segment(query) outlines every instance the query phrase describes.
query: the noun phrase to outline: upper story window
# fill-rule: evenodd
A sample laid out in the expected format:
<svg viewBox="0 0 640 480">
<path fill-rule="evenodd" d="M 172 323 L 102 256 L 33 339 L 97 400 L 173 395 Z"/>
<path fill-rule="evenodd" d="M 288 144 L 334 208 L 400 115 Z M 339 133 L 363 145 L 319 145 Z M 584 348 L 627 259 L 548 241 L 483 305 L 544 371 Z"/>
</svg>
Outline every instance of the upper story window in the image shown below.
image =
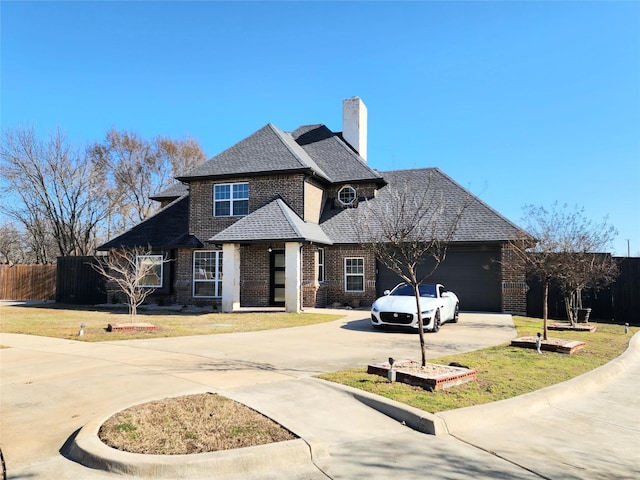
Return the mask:
<svg viewBox="0 0 640 480">
<path fill-rule="evenodd" d="M 243 216 L 248 215 L 249 207 L 249 183 L 234 183 L 232 184 L 220 184 L 214 185 L 214 217 Z"/>
<path fill-rule="evenodd" d="M 356 191 L 353 187 L 347 186 L 340 189 L 338 193 L 338 199 L 341 204 L 345 206 L 352 205 L 356 198 Z"/>
</svg>

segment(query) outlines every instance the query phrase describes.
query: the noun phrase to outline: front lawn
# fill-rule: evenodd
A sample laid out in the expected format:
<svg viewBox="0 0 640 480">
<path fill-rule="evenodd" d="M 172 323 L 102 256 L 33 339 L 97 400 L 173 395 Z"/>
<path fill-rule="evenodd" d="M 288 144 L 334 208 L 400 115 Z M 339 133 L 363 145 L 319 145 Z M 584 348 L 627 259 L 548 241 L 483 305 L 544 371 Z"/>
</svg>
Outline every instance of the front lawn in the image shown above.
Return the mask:
<svg viewBox="0 0 640 480">
<path fill-rule="evenodd" d="M 596 332 L 549 331 L 549 338 L 562 338 L 584 341 L 587 346 L 572 355 L 547 352 L 540 354 L 534 349 L 512 347 L 507 344 L 467 353 L 430 359 L 430 363 L 445 364 L 455 362 L 477 370 L 477 381 L 441 391 L 432 392 L 400 383 L 391 383 L 381 376 L 366 374 L 366 367 L 323 374 L 318 377 L 373 393 L 413 406 L 432 413 L 501 400 L 537 390 L 547 386 L 565 381 L 605 364 L 625 351 L 631 338 L 640 328 L 632 326 L 626 336 L 622 325 L 599 324 Z M 534 335 L 541 330 L 541 319 L 513 316 L 518 336 Z M 417 352 L 419 347 L 416 340 Z"/>
<path fill-rule="evenodd" d="M 27 334 L 85 341 L 98 341 L 202 335 L 243 332 L 302 326 L 333 321 L 342 317 L 338 315 L 307 313 L 296 314 L 281 312 L 237 313 L 232 314 L 214 313 L 183 313 L 172 311 L 144 311 L 138 313 L 136 321 L 153 323 L 160 326 L 160 330 L 153 332 L 106 332 L 109 323 L 130 323 L 130 317 L 125 309 L 103 308 L 87 308 L 57 304 L 44 304 L 39 306 L 0 306 L 0 332 Z M 80 325 L 85 323 L 84 336 L 78 336 Z"/>
</svg>

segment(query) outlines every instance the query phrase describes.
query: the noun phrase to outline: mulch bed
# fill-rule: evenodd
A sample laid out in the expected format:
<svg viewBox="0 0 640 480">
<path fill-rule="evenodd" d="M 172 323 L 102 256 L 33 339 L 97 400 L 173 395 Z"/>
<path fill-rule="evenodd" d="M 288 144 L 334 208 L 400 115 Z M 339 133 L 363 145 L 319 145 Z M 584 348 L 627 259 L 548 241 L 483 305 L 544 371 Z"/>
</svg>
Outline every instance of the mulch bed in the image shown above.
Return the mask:
<svg viewBox="0 0 640 480">
<path fill-rule="evenodd" d="M 565 339 L 549 338 L 546 340 L 541 340 L 541 350 L 571 355 L 585 346 L 584 342 Z M 532 336 L 527 337 L 523 337 L 517 338 L 511 341 L 512 346 L 535 349 L 537 348 L 536 342 L 538 337 Z"/>
<path fill-rule="evenodd" d="M 546 327 L 549 329 L 547 330 L 562 331 L 591 332 L 595 332 L 597 329 L 597 325 L 588 323 L 578 323 L 574 326 L 569 322 L 556 322 Z"/>
<path fill-rule="evenodd" d="M 143 322 L 136 322 L 134 323 L 118 323 L 108 324 L 107 331 L 110 332 L 136 331 L 156 331 L 161 330 L 159 326 L 151 323 Z"/>
<path fill-rule="evenodd" d="M 395 376 L 395 381 L 423 388 L 427 390 L 440 390 L 472 381 L 476 381 L 476 370 L 460 366 L 451 366 L 427 363 L 424 367 L 421 363 L 410 360 L 399 360 L 393 363 L 393 369 Z M 388 361 L 382 363 L 372 364 L 368 365 L 367 373 L 374 374 L 389 378 L 389 371 L 392 369 Z"/>
</svg>

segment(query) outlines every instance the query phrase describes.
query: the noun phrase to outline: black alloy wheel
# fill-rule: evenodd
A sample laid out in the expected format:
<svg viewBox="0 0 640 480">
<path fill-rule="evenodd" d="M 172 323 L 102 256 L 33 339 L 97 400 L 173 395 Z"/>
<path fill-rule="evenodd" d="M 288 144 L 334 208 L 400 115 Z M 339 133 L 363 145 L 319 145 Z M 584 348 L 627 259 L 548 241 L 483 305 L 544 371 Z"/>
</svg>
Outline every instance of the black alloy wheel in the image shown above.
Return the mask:
<svg viewBox="0 0 640 480">
<path fill-rule="evenodd" d="M 457 303 L 455 307 L 454 314 L 452 321 L 454 323 L 458 323 L 459 319 L 459 304 Z"/>
<path fill-rule="evenodd" d="M 441 326 L 440 311 L 441 310 L 437 310 L 434 317 L 434 324 L 432 330 L 432 332 L 438 332 Z"/>
</svg>

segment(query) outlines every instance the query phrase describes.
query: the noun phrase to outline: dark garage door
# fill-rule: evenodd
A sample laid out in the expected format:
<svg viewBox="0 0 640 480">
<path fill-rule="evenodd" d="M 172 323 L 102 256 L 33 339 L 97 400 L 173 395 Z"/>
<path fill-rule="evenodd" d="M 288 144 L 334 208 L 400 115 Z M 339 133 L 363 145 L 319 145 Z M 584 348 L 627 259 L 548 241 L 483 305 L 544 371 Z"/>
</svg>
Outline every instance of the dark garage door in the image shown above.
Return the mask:
<svg viewBox="0 0 640 480">
<path fill-rule="evenodd" d="M 460 309 L 468 311 L 501 311 L 501 294 L 500 265 L 498 261 L 500 257 L 500 251 L 498 247 L 451 247 L 445 260 L 425 283 L 442 283 L 447 289 L 456 293 L 460 300 Z M 381 296 L 385 290 L 392 288 L 401 281 L 396 274 L 378 262 L 377 295 Z"/>
</svg>

